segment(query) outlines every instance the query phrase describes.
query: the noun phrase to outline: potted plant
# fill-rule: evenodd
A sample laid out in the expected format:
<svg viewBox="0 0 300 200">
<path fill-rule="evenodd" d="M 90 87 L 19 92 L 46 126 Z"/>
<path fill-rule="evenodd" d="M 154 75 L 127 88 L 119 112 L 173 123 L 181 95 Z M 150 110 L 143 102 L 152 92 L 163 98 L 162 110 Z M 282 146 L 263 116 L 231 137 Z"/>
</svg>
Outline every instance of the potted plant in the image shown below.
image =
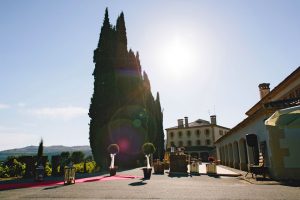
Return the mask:
<svg viewBox="0 0 300 200">
<path fill-rule="evenodd" d="M 208 174 L 216 174 L 217 173 L 216 168 L 216 166 L 214 162 L 215 161 L 214 157 L 208 157 L 209 164 L 206 164 L 207 175 Z"/>
<path fill-rule="evenodd" d="M 150 165 L 150 161 L 149 159 L 152 153 L 153 154 L 156 150 L 153 144 L 151 143 L 146 143 L 142 146 L 142 150 L 145 155 L 147 162 L 147 167 L 145 168 L 143 168 L 144 175 L 144 179 L 150 179 L 151 175 L 151 173 L 152 169 Z"/>
<path fill-rule="evenodd" d="M 154 170 L 155 175 L 156 174 L 164 174 L 164 163 L 162 162 L 158 159 L 156 160 L 155 161 L 153 164 Z"/>
<path fill-rule="evenodd" d="M 119 153 L 119 146 L 116 144 L 111 144 L 107 147 L 109 148 L 107 149 L 110 154 L 111 158 L 111 164 L 109 168 L 110 172 L 110 176 L 112 176 L 116 175 L 116 172 L 117 168 L 118 167 L 114 166 L 114 159 L 116 154 Z"/>
</svg>

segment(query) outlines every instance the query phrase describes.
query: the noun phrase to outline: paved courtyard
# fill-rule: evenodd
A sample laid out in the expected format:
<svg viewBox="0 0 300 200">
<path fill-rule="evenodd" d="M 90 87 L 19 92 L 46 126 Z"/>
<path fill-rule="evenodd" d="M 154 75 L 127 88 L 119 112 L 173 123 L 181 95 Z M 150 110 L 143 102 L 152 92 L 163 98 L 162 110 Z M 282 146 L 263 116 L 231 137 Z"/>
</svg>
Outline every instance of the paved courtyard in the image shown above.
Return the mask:
<svg viewBox="0 0 300 200">
<path fill-rule="evenodd" d="M 260 185 L 252 184 L 239 177 L 232 177 L 224 176 L 214 177 L 206 175 L 194 176 L 177 176 L 169 177 L 167 173 L 163 175 L 158 175 L 152 174 L 151 179 L 144 181 L 140 178 L 122 180 L 100 181 L 94 181 L 79 183 L 67 186 L 59 185 L 31 188 L 17 189 L 0 191 L 0 199 L 73 199 L 296 199 L 300 199 L 300 188 L 296 187 L 280 185 Z M 117 173 L 120 175 L 143 176 L 141 169 L 134 169 Z"/>
</svg>

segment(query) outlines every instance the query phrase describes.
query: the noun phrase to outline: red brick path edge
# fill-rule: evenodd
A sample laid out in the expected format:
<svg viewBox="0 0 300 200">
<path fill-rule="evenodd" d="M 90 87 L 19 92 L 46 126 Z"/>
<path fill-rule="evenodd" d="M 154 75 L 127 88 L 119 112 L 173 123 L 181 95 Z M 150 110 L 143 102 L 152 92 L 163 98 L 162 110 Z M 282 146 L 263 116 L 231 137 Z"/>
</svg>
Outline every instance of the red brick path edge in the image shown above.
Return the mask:
<svg viewBox="0 0 300 200">
<path fill-rule="evenodd" d="M 49 186 L 60 185 L 64 185 L 64 182 L 62 181 L 44 181 L 40 182 L 36 182 L 20 183 L 13 183 L 1 184 L 0 182 L 0 190 L 16 189 L 23 188 L 29 188 L 40 187 Z M 76 179 L 76 183 L 94 182 L 97 181 L 104 181 L 121 180 L 125 180 L 139 178 L 144 178 L 139 176 L 123 175 L 116 175 L 114 176 L 98 176 L 86 178 Z"/>
</svg>

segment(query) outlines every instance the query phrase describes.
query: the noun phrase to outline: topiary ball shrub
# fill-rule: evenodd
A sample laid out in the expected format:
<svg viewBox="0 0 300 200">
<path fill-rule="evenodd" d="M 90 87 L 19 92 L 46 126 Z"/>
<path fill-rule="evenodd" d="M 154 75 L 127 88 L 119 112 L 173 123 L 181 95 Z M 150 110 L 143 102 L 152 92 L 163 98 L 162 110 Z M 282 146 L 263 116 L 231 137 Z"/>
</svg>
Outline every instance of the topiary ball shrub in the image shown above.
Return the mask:
<svg viewBox="0 0 300 200">
<path fill-rule="evenodd" d="M 144 145 L 143 143 L 142 150 L 145 155 L 153 154 L 156 150 L 155 147 L 152 143 L 145 143 Z"/>
<path fill-rule="evenodd" d="M 116 144 L 110 144 L 107 149 L 110 154 L 115 154 L 119 153 L 119 146 Z"/>
</svg>

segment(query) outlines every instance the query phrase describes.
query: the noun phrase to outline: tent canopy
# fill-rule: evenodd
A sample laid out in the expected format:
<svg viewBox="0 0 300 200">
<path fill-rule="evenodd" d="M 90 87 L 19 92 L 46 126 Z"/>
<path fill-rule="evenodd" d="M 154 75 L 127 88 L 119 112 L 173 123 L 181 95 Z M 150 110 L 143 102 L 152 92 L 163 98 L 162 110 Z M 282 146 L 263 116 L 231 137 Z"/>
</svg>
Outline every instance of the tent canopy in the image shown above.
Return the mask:
<svg viewBox="0 0 300 200">
<path fill-rule="evenodd" d="M 285 128 L 300 128 L 300 106 L 294 106 L 296 107 L 285 108 L 287 109 L 282 109 L 277 111 L 269 118 L 265 121 L 265 125 L 272 126 L 277 126 Z"/>
</svg>

